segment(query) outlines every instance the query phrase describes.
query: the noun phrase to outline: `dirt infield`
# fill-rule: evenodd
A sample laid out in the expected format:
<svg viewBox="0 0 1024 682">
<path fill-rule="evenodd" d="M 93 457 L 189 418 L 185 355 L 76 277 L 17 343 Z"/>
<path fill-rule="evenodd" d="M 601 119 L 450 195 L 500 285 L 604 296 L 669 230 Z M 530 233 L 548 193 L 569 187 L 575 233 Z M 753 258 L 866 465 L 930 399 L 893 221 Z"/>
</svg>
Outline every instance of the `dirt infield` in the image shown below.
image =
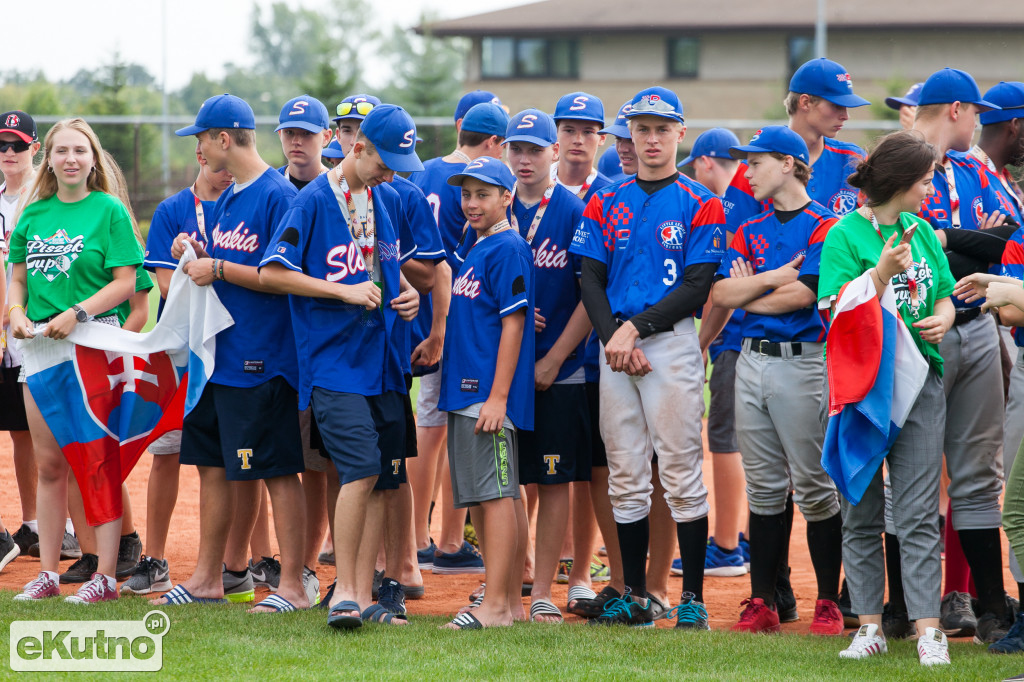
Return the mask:
<svg viewBox="0 0 1024 682">
<path fill-rule="evenodd" d="M 172 581 L 177 582 L 186 579 L 197 560 L 199 527 L 199 483 L 195 467 L 181 467 L 180 489 L 168 545 Z M 816 592 L 814 575 L 807 549 L 804 520 L 798 512 L 795 516 L 790 556 L 793 587 L 797 596 L 800 621 L 782 626 L 784 632 L 806 633 L 813 615 Z M 450 615 L 465 604 L 469 593 L 478 586 L 482 576 L 439 576 L 424 572 L 425 599 L 407 602 L 410 614 Z M 726 629 L 736 622 L 742 600 L 749 595 L 749 576 L 735 578 L 708 577 L 705 581 L 705 597 L 713 629 Z M 9 438 L 0 434 L 0 514 L 12 533 L 22 523 Z M 128 480 L 136 525 L 145 544 L 146 486 L 152 457 L 146 453 Z M 0 590 L 17 590 L 36 575 L 39 569 L 38 559 L 19 556 L 0 573 Z M 317 569 L 324 592 L 333 578 L 334 567 L 320 565 Z M 556 584 L 553 596 L 555 603 L 564 610 L 568 586 Z M 1003 550 L 1005 580 L 1011 594 L 1015 594 L 1014 583 L 1006 563 L 1007 549 L 1004 537 Z M 674 600 L 681 591 L 681 578 L 671 577 L 669 589 Z M 704 481 L 712 481 L 712 458 L 705 456 Z M 72 594 L 78 585 L 64 585 L 61 591 Z M 577 617 L 567 614 L 567 622 L 580 621 Z M 714 528 L 713 489 L 711 527 Z M 70 561 L 61 562 L 62 570 L 70 565 Z M 670 626 L 669 622 L 661 621 L 659 625 Z M 261 590 L 257 590 L 257 598 L 261 597 Z"/>
</svg>

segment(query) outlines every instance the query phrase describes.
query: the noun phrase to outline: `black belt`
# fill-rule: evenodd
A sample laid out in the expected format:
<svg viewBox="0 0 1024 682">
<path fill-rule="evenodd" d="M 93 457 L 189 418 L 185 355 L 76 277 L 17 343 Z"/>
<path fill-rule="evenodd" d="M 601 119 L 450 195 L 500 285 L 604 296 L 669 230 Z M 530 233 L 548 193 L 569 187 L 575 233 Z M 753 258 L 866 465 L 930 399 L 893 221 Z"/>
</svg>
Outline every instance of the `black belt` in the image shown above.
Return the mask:
<svg viewBox="0 0 1024 682">
<path fill-rule="evenodd" d="M 775 357 L 783 357 L 783 347 L 788 345 L 790 347 L 792 356 L 798 356 L 802 354 L 802 342 L 773 342 L 767 339 L 748 338 L 743 341 L 749 341 L 749 352 Z"/>
<path fill-rule="evenodd" d="M 956 310 L 953 326 L 957 326 L 971 322 L 980 317 L 983 312 L 980 307 L 975 307 L 976 308 L 960 309 Z"/>
</svg>

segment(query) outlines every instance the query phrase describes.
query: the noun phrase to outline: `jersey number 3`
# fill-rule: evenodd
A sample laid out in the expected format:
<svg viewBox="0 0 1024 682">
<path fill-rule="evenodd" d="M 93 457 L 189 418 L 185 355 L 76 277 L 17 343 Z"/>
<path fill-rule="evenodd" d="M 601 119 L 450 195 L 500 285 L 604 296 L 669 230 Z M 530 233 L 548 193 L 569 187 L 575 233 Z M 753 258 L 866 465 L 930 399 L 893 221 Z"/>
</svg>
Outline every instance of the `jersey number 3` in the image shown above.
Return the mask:
<svg viewBox="0 0 1024 682">
<path fill-rule="evenodd" d="M 678 274 L 677 265 L 675 261 L 671 259 L 665 259 L 664 263 L 667 273 L 662 282 L 667 286 L 671 286 L 676 282 Z"/>
</svg>

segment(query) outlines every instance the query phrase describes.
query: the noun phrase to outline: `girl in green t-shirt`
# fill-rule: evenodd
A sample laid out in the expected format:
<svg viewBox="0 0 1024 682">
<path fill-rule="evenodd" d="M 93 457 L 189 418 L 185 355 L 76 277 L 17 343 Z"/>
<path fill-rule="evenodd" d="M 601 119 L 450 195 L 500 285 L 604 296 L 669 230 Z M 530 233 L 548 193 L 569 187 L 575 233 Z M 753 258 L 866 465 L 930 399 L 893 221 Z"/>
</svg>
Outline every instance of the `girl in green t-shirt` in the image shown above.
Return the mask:
<svg viewBox="0 0 1024 682">
<path fill-rule="evenodd" d="M 942 362 L 937 346 L 954 321 L 954 309 L 949 297 L 955 285 L 944 254 L 931 227 L 913 215 L 931 193 L 936 150 L 915 132 L 903 131 L 886 136 L 848 180 L 866 196 L 866 204 L 838 221 L 828 233 L 823 247 L 818 294 L 824 304 L 833 305 L 843 285 L 869 272 L 880 298 L 889 286 L 894 286 L 898 311 L 931 367 L 926 382 L 886 460 L 891 487 L 892 515 L 899 541 L 908 616 L 917 625 L 919 658 L 923 665 L 949 663 L 947 642 L 939 627 L 941 573 L 938 504 L 946 404 L 941 379 Z M 858 659 L 887 651 L 881 621 L 885 583 L 885 560 L 880 532 L 885 526 L 885 499 L 881 467 L 857 506 L 843 500 L 843 561 L 854 611 L 859 615 L 861 628 L 840 657 Z"/>
<path fill-rule="evenodd" d="M 93 130 L 84 120 L 77 118 L 57 122 L 45 137 L 43 162 L 11 238 L 9 261 L 14 265 L 9 298 L 11 332 L 18 339 L 33 338 L 37 323 L 47 323 L 43 336 L 64 340 L 77 324 L 94 316 L 116 320 L 113 310 L 136 292 L 136 269 L 144 260 L 127 207 L 115 196 L 125 185 L 114 159 L 104 152 Z M 41 572 L 15 599 L 32 600 L 60 596 L 58 562 L 64 531 L 69 465 L 30 390 L 25 390 L 26 408 L 36 456 L 39 499 L 50 501 L 37 509 Z M 110 502 L 118 517 L 95 526 L 97 566 L 92 576 L 68 602 L 91 603 L 117 598 L 115 572 L 121 528 L 121 486 L 112 484 L 100 490 L 92 482 L 78 481 L 83 497 L 93 495 Z"/>
</svg>

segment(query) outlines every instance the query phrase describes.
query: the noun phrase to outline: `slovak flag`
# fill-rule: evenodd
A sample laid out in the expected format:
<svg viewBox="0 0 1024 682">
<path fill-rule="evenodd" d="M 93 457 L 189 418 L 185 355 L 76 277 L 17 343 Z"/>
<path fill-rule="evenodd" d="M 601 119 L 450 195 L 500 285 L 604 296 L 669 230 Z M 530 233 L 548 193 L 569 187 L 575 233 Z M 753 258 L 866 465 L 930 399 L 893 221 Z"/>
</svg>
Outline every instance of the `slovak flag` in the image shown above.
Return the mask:
<svg viewBox="0 0 1024 682">
<path fill-rule="evenodd" d="M 27 386 L 74 473 L 84 500 L 86 517 L 91 526 L 119 519 L 123 513 L 120 487 L 150 443 L 167 432 L 181 428 L 183 418 L 194 406 L 213 371 L 216 334 L 234 323 L 211 286 L 196 286 L 181 268 L 196 256 L 189 245 L 171 279 L 167 300 L 159 321 L 149 333 L 136 333 L 94 321 L 78 324 L 66 340 L 56 340 L 41 336 L 44 326 L 37 327 L 35 338 L 17 341 L 23 354 Z"/>
<path fill-rule="evenodd" d="M 891 282 L 879 300 L 870 274 L 866 273 L 843 286 L 827 338 L 827 366 L 829 390 L 829 417 L 821 463 L 840 491 L 854 506 L 858 504 L 900 432 L 925 382 L 929 366 L 915 344 L 911 334 L 897 312 L 895 294 Z"/>
</svg>

